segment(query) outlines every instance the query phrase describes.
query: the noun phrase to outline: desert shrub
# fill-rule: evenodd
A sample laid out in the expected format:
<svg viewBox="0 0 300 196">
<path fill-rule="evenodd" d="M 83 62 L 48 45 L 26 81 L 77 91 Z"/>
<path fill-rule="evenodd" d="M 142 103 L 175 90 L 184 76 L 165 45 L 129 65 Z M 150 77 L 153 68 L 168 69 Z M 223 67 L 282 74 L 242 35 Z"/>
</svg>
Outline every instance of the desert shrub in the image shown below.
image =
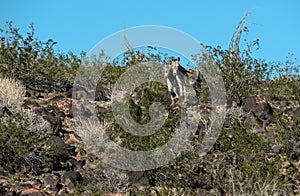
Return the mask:
<svg viewBox="0 0 300 196">
<path fill-rule="evenodd" d="M 270 81 L 265 85 L 266 87 L 263 91 L 263 93 L 268 99 L 273 101 L 284 100 L 288 100 L 293 101 L 291 100 L 299 101 L 300 99 L 300 79 L 295 78 L 291 78 L 284 76 L 282 76 L 278 78 L 273 79 L 275 80 Z"/>
<path fill-rule="evenodd" d="M 55 158 L 58 154 L 56 148 L 49 140 L 48 135 L 51 130 L 49 123 L 42 119 L 41 117 L 35 116 L 31 112 L 22 110 L 18 111 L 11 111 L 6 107 L 1 107 L 2 112 L 0 120 L 0 167 L 11 173 L 19 172 L 35 174 L 40 174 L 44 168 L 52 169 L 55 162 Z"/>
<path fill-rule="evenodd" d="M 103 52 L 96 57 L 89 57 L 91 58 L 86 57 L 84 58 L 84 62 L 82 64 L 78 69 L 78 76 L 75 81 L 75 84 L 83 86 L 88 89 L 96 89 L 97 86 L 102 86 L 109 89 L 111 91 L 113 87 L 113 86 L 119 78 L 124 72 L 125 71 L 125 67 L 117 66 L 112 65 L 107 58 Z"/>
<path fill-rule="evenodd" d="M 20 109 L 22 105 L 25 94 L 25 88 L 20 82 L 15 80 L 11 78 L 3 77 L 0 74 L 0 107 L 4 108 L 2 107 L 6 106 L 12 108 L 16 108 Z"/>
<path fill-rule="evenodd" d="M 39 90 L 49 91 L 60 90 L 58 86 L 54 89 L 55 85 L 69 83 L 75 78 L 76 71 L 80 63 L 80 59 L 72 53 L 64 54 L 57 52 L 53 47 L 58 43 L 50 39 L 45 42 L 38 40 L 34 32 L 34 24 L 29 25 L 30 30 L 25 37 L 21 35 L 18 28 L 14 27 L 12 22 L 7 22 L 4 29 L 0 29 L 0 71 L 4 76 L 16 78 L 23 82 L 24 86 Z M 50 84 L 48 86 L 44 85 L 48 83 Z"/>
<path fill-rule="evenodd" d="M 259 92 L 261 87 L 261 83 L 268 77 L 267 72 L 267 68 L 268 64 L 263 60 L 257 59 L 252 57 L 253 49 L 258 49 L 259 45 L 259 41 L 256 40 L 251 43 L 247 44 L 247 48 L 240 52 L 229 50 L 231 49 L 223 49 L 220 47 L 203 46 L 207 52 L 212 63 L 216 64 L 219 69 L 226 89 L 227 95 L 227 99 L 236 101 L 238 104 L 242 104 L 244 98 L 255 93 Z M 193 59 L 199 67 L 200 71 L 204 69 L 202 63 L 208 63 L 203 61 L 209 57 L 206 57 L 202 54 L 194 54 Z"/>
<path fill-rule="evenodd" d="M 85 184 L 94 192 L 102 192 L 123 193 L 128 193 L 128 192 L 131 188 L 129 183 L 129 179 L 127 174 L 123 171 L 117 170 L 119 169 L 107 168 L 102 168 L 98 167 L 98 168 L 89 169 L 86 174 L 85 179 Z"/>
<path fill-rule="evenodd" d="M 21 108 L 23 102 L 23 98 L 25 94 L 25 87 L 19 82 L 13 79 L 0 77 L 0 98 L 1 102 L 0 107 L 0 161 L 0 167 L 12 173 L 20 171 L 26 173 L 30 172 L 36 174 L 41 173 L 42 169 L 46 167 L 52 167 L 52 166 L 56 151 L 52 144 L 47 139 L 49 131 L 51 133 L 51 128 L 48 122 L 28 111 Z"/>
<path fill-rule="evenodd" d="M 139 63 L 152 61 L 156 61 L 161 62 L 164 60 L 168 59 L 168 54 L 163 52 L 157 48 L 152 46 L 137 48 L 132 48 L 126 38 L 125 36 L 125 44 L 127 43 L 126 48 L 127 46 L 127 51 L 121 55 L 117 57 L 113 60 L 113 64 L 117 65 L 126 66 L 136 65 Z"/>
</svg>

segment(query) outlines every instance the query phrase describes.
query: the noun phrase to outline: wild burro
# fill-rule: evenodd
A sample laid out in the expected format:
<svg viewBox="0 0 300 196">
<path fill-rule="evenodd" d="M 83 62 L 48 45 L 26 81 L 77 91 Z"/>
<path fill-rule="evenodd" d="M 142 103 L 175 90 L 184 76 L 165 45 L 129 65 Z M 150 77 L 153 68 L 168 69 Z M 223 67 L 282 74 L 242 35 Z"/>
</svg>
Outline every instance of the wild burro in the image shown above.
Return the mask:
<svg viewBox="0 0 300 196">
<path fill-rule="evenodd" d="M 193 85 L 194 87 L 195 83 L 200 82 L 199 78 L 200 74 L 199 74 L 198 70 L 192 71 L 186 69 L 182 66 L 180 64 L 180 57 L 175 58 L 172 56 L 170 61 L 168 62 L 164 61 L 164 75 L 167 80 L 168 91 L 172 94 L 174 98 L 178 98 L 180 100 L 184 100 L 185 97 L 184 97 L 187 93 L 187 84 Z"/>
</svg>

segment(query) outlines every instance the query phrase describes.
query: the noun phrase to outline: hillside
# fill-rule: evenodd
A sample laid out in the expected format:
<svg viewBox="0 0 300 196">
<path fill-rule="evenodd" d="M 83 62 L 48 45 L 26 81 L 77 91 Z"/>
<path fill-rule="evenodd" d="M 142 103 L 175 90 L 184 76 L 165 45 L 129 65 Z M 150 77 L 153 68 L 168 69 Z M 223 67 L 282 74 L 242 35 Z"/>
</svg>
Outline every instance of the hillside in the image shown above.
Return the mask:
<svg viewBox="0 0 300 196">
<path fill-rule="evenodd" d="M 146 53 L 129 49 L 119 61 L 112 62 L 103 69 L 103 64 L 107 63 L 105 54 L 100 54 L 97 59 L 85 59 L 85 53 L 80 58 L 71 53 L 61 54 L 53 49 L 54 41 L 41 42 L 34 37 L 33 29 L 24 38 L 12 24 L 8 23 L 9 30 L 0 38 L 9 42 L 1 42 L 0 53 L 0 138 L 0 195 L 7 195 L 174 195 L 300 195 L 300 82 L 298 64 L 292 56 L 286 62 L 270 63 L 252 57 L 252 50 L 259 45 L 257 40 L 249 43 L 248 48 L 241 51 L 204 46 L 210 54 L 208 59 L 217 65 L 226 90 L 226 102 L 223 106 L 225 113 L 225 120 L 220 128 L 220 133 L 210 149 L 203 154 L 199 153 L 214 120 L 210 115 L 216 108 L 211 97 L 210 84 L 201 71 L 192 86 L 196 93 L 196 100 L 187 98 L 187 102 L 182 101 L 174 92 L 170 92 L 167 85 L 152 81 L 139 85 L 127 96 L 119 95 L 128 99 L 127 108 L 134 121 L 140 125 L 145 125 L 156 117 L 163 118 L 163 113 L 151 113 L 155 108 L 152 103 L 159 102 L 166 108 L 167 116 L 159 130 L 148 136 L 137 136 L 127 131 L 117 122 L 123 116 L 115 116 L 113 94 L 118 80 L 136 64 L 157 60 L 162 66 L 164 61 L 172 58 L 158 53 L 151 53 L 152 48 Z M 100 129 L 116 144 L 132 151 L 149 151 L 160 147 L 173 137 L 177 130 L 184 122 L 180 121 L 183 113 L 194 111 L 192 107 L 199 107 L 198 113 L 188 117 L 198 124 L 187 148 L 167 164 L 160 167 L 142 171 L 129 171 L 114 168 L 102 161 L 107 157 L 101 157 L 99 151 L 108 146 L 97 146 L 97 135 L 88 136 Z M 80 120 L 74 111 L 83 112 L 85 118 L 96 117 L 99 124 L 95 124 L 91 121 Z M 193 57 L 194 62 L 201 68 L 204 58 L 200 54 Z M 101 68 L 101 75 L 95 87 L 91 81 L 96 78 Z M 135 78 L 131 78 L 124 87 L 130 87 Z M 84 60 L 90 61 L 91 66 L 82 66 Z M 186 68 L 186 72 L 192 73 L 196 70 Z M 80 72 L 84 77 L 75 80 Z M 96 151 L 91 146 L 97 147 Z"/>
</svg>

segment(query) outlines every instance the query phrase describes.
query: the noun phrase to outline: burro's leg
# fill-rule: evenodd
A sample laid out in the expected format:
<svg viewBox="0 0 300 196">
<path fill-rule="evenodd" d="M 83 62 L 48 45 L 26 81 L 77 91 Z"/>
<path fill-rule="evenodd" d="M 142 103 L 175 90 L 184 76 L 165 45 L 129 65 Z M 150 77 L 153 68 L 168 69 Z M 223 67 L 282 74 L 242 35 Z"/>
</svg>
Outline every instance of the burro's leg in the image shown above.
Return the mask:
<svg viewBox="0 0 300 196">
<path fill-rule="evenodd" d="M 183 85 L 181 80 L 178 74 L 176 76 L 176 80 L 178 85 L 179 91 L 179 96 L 182 97 L 183 97 L 183 90 L 184 86 L 183 88 L 184 85 Z"/>
<path fill-rule="evenodd" d="M 172 84 L 169 78 L 167 78 L 167 84 L 169 93 L 170 92 L 172 91 Z"/>
</svg>

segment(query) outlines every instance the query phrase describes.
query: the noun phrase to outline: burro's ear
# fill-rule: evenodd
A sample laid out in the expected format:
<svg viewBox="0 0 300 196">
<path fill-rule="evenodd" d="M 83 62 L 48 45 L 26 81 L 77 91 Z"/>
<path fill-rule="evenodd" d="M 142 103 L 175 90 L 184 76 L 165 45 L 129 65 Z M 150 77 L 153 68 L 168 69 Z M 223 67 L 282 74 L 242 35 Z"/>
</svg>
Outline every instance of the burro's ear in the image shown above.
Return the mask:
<svg viewBox="0 0 300 196">
<path fill-rule="evenodd" d="M 178 57 L 177 60 L 178 61 L 180 62 L 180 57 Z"/>
</svg>

